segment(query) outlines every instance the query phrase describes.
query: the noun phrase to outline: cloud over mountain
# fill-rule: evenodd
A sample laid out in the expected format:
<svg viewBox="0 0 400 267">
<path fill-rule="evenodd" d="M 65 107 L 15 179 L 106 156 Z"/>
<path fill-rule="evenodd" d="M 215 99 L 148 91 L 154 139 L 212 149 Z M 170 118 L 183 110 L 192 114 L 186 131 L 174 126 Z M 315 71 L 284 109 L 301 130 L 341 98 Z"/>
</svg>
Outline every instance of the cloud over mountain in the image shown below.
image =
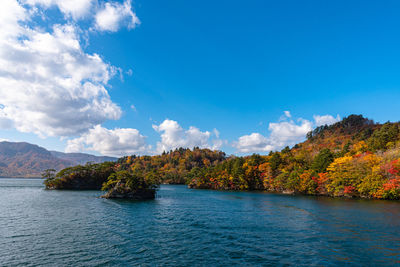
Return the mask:
<svg viewBox="0 0 400 267">
<path fill-rule="evenodd" d="M 236 151 L 243 153 L 266 152 L 278 150 L 286 146 L 291 146 L 303 140 L 308 132 L 312 130 L 315 127 L 327 124 L 330 125 L 340 120 L 339 114 L 336 119 L 330 115 L 326 115 L 322 116 L 318 115 L 314 115 L 314 122 L 300 118 L 296 122 L 292 120 L 292 116 L 289 111 L 285 111 L 283 116 L 280 122 L 270 123 L 268 129 L 270 132 L 269 136 L 265 136 L 259 133 L 252 133 L 252 134 L 239 137 L 237 141 L 233 142 L 233 146 L 238 150 Z"/>
<path fill-rule="evenodd" d="M 214 135 L 208 131 L 203 132 L 199 129 L 193 126 L 191 126 L 186 130 L 179 125 L 177 121 L 166 119 L 159 125 L 153 125 L 153 129 L 160 133 L 161 137 L 161 141 L 157 143 L 157 147 L 156 152 L 161 153 L 164 151 L 169 151 L 169 150 L 181 147 L 188 148 L 198 147 L 203 148 L 219 149 L 222 145 L 223 141 L 219 139 L 219 132 L 214 128 Z"/>
<path fill-rule="evenodd" d="M 146 137 L 140 134 L 137 129 L 125 128 L 118 128 L 111 130 L 105 128 L 97 125 L 79 138 L 68 140 L 66 150 L 67 153 L 73 152 L 90 151 L 95 151 L 101 153 L 102 155 L 115 156 L 119 156 L 148 153 L 150 151 L 151 147 L 146 144 Z"/>
<path fill-rule="evenodd" d="M 331 115 L 314 115 L 313 117 L 315 121 L 315 124 L 316 126 L 329 125 L 333 124 L 339 121 L 340 121 L 340 116 L 338 115 L 335 117 L 334 117 Z"/>
</svg>

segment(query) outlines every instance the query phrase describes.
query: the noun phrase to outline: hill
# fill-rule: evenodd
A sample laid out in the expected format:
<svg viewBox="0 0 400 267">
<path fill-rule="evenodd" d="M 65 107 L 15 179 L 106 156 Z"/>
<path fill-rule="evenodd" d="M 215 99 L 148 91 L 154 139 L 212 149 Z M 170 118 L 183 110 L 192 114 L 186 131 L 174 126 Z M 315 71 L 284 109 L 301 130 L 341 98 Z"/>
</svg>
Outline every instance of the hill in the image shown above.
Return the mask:
<svg viewBox="0 0 400 267">
<path fill-rule="evenodd" d="M 105 156 L 97 156 L 89 154 L 81 153 L 66 153 L 55 151 L 50 151 L 50 152 L 54 157 L 71 162 L 75 165 L 83 165 L 87 163 L 88 162 L 96 163 L 100 163 L 108 161 L 115 161 L 118 159 L 117 158 Z"/>
<path fill-rule="evenodd" d="M 71 188 L 84 189 L 94 186 L 99 190 L 101 183 L 108 191 L 118 184 L 128 185 L 126 176 L 132 185 L 143 180 L 149 184 L 170 183 L 186 183 L 192 188 L 223 190 L 262 190 L 271 192 L 339 197 L 352 197 L 390 199 L 400 199 L 400 123 L 376 123 L 359 115 L 351 115 L 330 126 L 321 126 L 307 134 L 307 140 L 291 148 L 287 147 L 279 152 L 271 152 L 267 155 L 254 154 L 250 156 L 240 157 L 233 156 L 227 157 L 224 152 L 195 148 L 193 150 L 181 148 L 154 156 L 126 156 L 111 164 L 87 165 L 62 171 L 55 175 L 49 175 L 48 187 L 55 189 Z"/>
<path fill-rule="evenodd" d="M 65 153 L 52 151 L 51 152 L 42 147 L 24 142 L 0 142 L 0 177 L 40 177 L 42 172 L 46 169 L 53 169 L 60 170 L 64 168 L 80 164 L 83 164 L 89 161 L 98 163 L 103 161 L 116 160 L 115 158 L 107 157 L 99 157 L 87 154 L 79 153 Z"/>
<path fill-rule="evenodd" d="M 316 195 L 322 195 L 338 197 L 352 197 L 394 199 L 400 199 L 400 123 L 392 123 L 378 124 L 360 115 L 350 115 L 341 121 L 329 126 L 322 126 L 307 134 L 307 140 L 291 148 L 287 147 L 279 152 L 272 152 L 267 156 L 254 155 L 245 157 L 227 159 L 226 161 L 214 167 L 201 170 L 188 184 L 193 188 L 202 188 L 227 190 L 264 190 L 273 192 Z"/>
</svg>

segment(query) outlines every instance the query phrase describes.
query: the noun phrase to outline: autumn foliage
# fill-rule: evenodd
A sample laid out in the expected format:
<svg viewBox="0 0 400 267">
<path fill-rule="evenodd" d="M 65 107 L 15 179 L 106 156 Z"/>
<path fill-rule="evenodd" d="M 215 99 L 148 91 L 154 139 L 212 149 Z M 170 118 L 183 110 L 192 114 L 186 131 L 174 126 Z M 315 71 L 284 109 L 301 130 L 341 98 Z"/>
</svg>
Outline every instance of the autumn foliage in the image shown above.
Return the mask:
<svg viewBox="0 0 400 267">
<path fill-rule="evenodd" d="M 264 190 L 274 192 L 332 196 L 337 197 L 355 197 L 389 199 L 400 199 L 400 132 L 399 123 L 393 123 L 377 124 L 359 115 L 352 115 L 331 126 L 322 126 L 309 133 L 306 141 L 293 147 L 292 149 L 286 148 L 279 152 L 271 152 L 268 156 L 254 155 L 243 157 L 230 157 L 221 163 L 196 172 L 188 185 L 193 188 L 205 188 L 223 190 Z"/>
<path fill-rule="evenodd" d="M 179 148 L 154 156 L 129 156 L 121 158 L 116 162 L 97 165 L 79 166 L 63 170 L 53 178 L 47 179 L 48 187 L 59 187 L 70 188 L 77 184 L 107 188 L 111 185 L 118 183 L 118 179 L 106 176 L 115 173 L 129 174 L 133 177 L 137 177 L 149 184 L 169 183 L 178 184 L 187 184 L 192 188 L 223 190 L 263 190 L 271 192 L 290 193 L 339 197 L 354 197 L 388 199 L 400 199 L 400 123 L 392 123 L 378 124 L 359 115 L 352 115 L 330 126 L 320 126 L 308 134 L 305 142 L 296 145 L 292 148 L 287 147 L 279 152 L 272 152 L 267 155 L 260 155 L 256 154 L 244 157 L 226 156 L 224 152 L 198 148 L 190 149 Z"/>
</svg>

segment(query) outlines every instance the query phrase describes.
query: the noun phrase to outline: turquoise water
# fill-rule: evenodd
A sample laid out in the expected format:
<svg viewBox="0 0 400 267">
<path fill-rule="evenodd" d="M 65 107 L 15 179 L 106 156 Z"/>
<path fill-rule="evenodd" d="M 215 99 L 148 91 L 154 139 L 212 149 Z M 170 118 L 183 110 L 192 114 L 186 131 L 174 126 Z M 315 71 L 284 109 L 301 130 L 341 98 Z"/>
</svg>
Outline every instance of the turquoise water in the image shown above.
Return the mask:
<svg viewBox="0 0 400 267">
<path fill-rule="evenodd" d="M 184 186 L 162 186 L 155 201 L 133 202 L 101 199 L 99 191 L 43 191 L 42 180 L 0 179 L 0 266 L 130 266 L 134 265 L 149 266 L 163 265 L 180 266 L 285 265 L 394 265 L 400 263 L 400 203 L 387 201 L 350 200 L 277 195 L 264 193 L 224 192 L 188 189 Z"/>
</svg>

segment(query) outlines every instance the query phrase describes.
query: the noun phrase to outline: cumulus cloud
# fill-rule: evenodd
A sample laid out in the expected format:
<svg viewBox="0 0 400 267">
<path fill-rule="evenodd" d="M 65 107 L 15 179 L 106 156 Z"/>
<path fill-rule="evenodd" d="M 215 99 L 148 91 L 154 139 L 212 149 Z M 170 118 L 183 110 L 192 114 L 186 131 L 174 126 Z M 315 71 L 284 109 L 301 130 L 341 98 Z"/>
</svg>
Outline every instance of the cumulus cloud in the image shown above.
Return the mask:
<svg viewBox="0 0 400 267">
<path fill-rule="evenodd" d="M 275 123 L 269 123 L 270 139 L 275 147 L 281 147 L 289 145 L 293 145 L 298 142 L 302 140 L 311 129 L 312 131 L 313 125 L 309 120 L 299 119 L 298 123 L 291 121 Z"/>
<path fill-rule="evenodd" d="M 204 132 L 197 128 L 192 126 L 185 130 L 176 121 L 167 119 L 160 124 L 151 126 L 160 134 L 161 141 L 157 143 L 157 147 L 153 150 L 151 145 L 147 144 L 145 136 L 141 135 L 138 130 L 129 128 L 119 128 L 112 130 L 107 129 L 99 125 L 97 125 L 79 137 L 67 141 L 66 152 L 77 152 L 90 151 L 97 152 L 103 155 L 115 156 L 119 156 L 135 154 L 149 154 L 160 153 L 181 147 L 188 148 L 198 147 L 203 148 L 209 148 L 215 150 L 220 149 L 227 141 L 219 139 L 219 133 L 215 128 L 212 133 L 208 131 Z"/>
<path fill-rule="evenodd" d="M 63 14 L 64 13 L 67 17 L 71 17 L 76 20 L 84 17 L 89 14 L 93 5 L 96 0 L 24 0 L 25 3 L 33 6 L 38 5 L 44 8 L 48 8 L 52 6 L 57 6 Z"/>
<path fill-rule="evenodd" d="M 340 116 L 338 115 L 337 114 L 336 118 L 331 115 L 314 115 L 313 117 L 315 121 L 316 126 L 329 125 L 333 124 L 339 121 L 340 121 Z"/>
<path fill-rule="evenodd" d="M 105 3 L 104 8 L 98 11 L 95 16 L 95 23 L 97 29 L 103 31 L 107 31 L 114 32 L 118 30 L 122 25 L 126 25 L 129 28 L 133 28 L 141 22 L 133 11 L 132 12 L 131 2 L 132 1 L 128 0 L 121 4 L 119 3 Z"/>
<path fill-rule="evenodd" d="M 224 141 L 219 139 L 216 135 L 220 133 L 215 129 L 214 131 L 215 139 L 212 139 L 213 135 L 208 131 L 203 132 L 196 127 L 192 126 L 187 130 L 183 129 L 176 121 L 172 120 L 166 119 L 159 125 L 153 125 L 153 129 L 161 134 L 161 141 L 157 143 L 157 147 L 156 152 L 160 153 L 181 147 L 189 148 L 198 147 L 202 148 L 219 149 L 224 143 Z"/>
<path fill-rule="evenodd" d="M 274 147 L 269 143 L 271 143 L 269 139 L 258 133 L 252 133 L 252 134 L 239 137 L 238 141 L 233 143 L 233 145 L 239 152 L 246 153 L 265 151 L 270 151 L 274 149 Z"/>
<path fill-rule="evenodd" d="M 42 136 L 66 136 L 81 133 L 95 125 L 110 119 L 118 119 L 121 114 L 120 108 L 112 102 L 105 87 L 114 73 L 113 67 L 103 61 L 98 54 L 86 54 L 81 48 L 74 26 L 68 25 L 55 25 L 52 32 L 41 32 L 24 27 L 17 27 L 15 32 L 0 37 L 0 91 L 1 117 L 12 121 L 15 128 L 22 132 L 32 132 Z M 1 29 L 6 25 L 0 20 Z"/>
<path fill-rule="evenodd" d="M 55 24 L 48 30 L 40 29 L 29 25 L 34 18 L 34 12 L 32 7 L 45 9 L 56 5 L 67 17 L 78 18 L 88 13 L 96 1 L 92 0 L 2 0 L 0 6 L 0 79 L 0 128 L 9 128 L 13 127 L 22 132 L 31 132 L 43 137 L 48 136 L 59 136 L 63 137 L 81 134 L 107 120 L 119 119 L 121 115 L 121 108 L 111 100 L 107 89 L 109 80 L 115 75 L 118 69 L 103 60 L 100 55 L 86 53 L 81 46 L 81 38 L 82 31 L 76 23 Z M 122 4 L 104 4 L 118 9 L 119 15 L 125 17 L 132 14 L 130 0 Z"/>
<path fill-rule="evenodd" d="M 284 111 L 284 117 L 280 117 L 282 121 L 275 123 L 269 123 L 268 129 L 270 132 L 269 136 L 267 137 L 259 133 L 254 133 L 240 137 L 233 145 L 237 150 L 237 151 L 242 153 L 263 152 L 267 152 L 281 149 L 286 146 L 291 146 L 303 140 L 308 132 L 312 130 L 314 127 L 327 124 L 331 124 L 341 119 L 338 114 L 337 119 L 330 115 L 326 115 L 322 116 L 318 115 L 314 115 L 314 122 L 300 118 L 296 122 L 291 119 L 291 115 L 289 111 Z"/>
<path fill-rule="evenodd" d="M 150 151 L 151 147 L 146 144 L 146 137 L 140 134 L 140 133 L 137 129 L 127 128 L 119 128 L 111 130 L 104 128 L 99 125 L 97 125 L 79 138 L 72 139 L 67 141 L 66 152 L 72 152 L 93 151 L 101 153 L 102 155 L 117 156 L 146 153 Z"/>
<path fill-rule="evenodd" d="M 16 0 L 3 0 L 0 5 L 0 24 L 1 28 L 0 35 L 0 40 L 4 40 L 10 36 L 14 36 L 21 31 L 21 26 L 17 23 L 20 21 L 24 21 L 28 18 L 27 10 L 20 5 Z"/>
</svg>

